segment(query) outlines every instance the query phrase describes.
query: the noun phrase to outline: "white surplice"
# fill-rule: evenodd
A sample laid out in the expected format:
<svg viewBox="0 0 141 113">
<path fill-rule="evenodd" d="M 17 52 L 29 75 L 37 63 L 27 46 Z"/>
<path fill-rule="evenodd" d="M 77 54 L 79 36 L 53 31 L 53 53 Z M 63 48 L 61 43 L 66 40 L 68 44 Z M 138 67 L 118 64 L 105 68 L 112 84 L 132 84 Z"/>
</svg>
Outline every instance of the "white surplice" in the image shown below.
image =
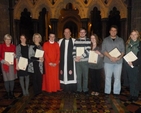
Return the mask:
<svg viewBox="0 0 141 113">
<path fill-rule="evenodd" d="M 65 40 L 65 47 L 64 60 L 64 81 L 62 80 L 60 80 L 60 83 L 65 84 L 73 84 L 77 82 L 76 78 L 76 74 L 75 61 L 73 61 L 74 70 L 73 68 L 74 74 L 74 80 L 68 80 L 67 67 L 67 61 L 70 59 L 67 59 L 68 48 L 69 40 Z M 60 46 L 63 40 L 63 38 L 58 41 L 59 45 Z M 75 40 L 73 37 L 72 39 L 73 45 Z"/>
</svg>

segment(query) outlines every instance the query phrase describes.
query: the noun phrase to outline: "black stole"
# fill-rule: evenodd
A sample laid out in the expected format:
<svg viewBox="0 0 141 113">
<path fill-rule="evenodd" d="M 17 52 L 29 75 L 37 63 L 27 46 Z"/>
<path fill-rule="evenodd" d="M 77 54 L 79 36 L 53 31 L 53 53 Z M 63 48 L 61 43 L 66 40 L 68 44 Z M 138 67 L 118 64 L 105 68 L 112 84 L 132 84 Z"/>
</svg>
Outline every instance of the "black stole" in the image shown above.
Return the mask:
<svg viewBox="0 0 141 113">
<path fill-rule="evenodd" d="M 68 48 L 68 49 L 67 53 L 68 51 L 67 56 L 67 68 L 68 80 L 74 80 L 74 76 L 73 61 L 73 55 L 72 57 L 73 45 L 72 38 L 69 39 Z M 63 71 L 62 75 L 59 71 L 60 75 L 60 80 L 64 80 L 64 61 L 65 47 L 65 39 L 66 41 L 65 37 L 62 41 L 60 48 L 60 71 L 61 69 Z M 70 76 L 69 71 L 70 70 L 72 70 L 72 74 Z"/>
</svg>

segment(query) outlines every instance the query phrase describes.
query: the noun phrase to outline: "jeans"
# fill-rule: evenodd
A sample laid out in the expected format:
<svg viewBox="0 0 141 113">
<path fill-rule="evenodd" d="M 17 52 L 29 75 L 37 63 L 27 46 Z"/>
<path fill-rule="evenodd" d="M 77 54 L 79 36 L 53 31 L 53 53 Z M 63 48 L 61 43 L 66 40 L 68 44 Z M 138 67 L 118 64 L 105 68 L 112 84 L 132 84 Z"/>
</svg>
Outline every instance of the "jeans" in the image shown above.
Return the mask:
<svg viewBox="0 0 141 113">
<path fill-rule="evenodd" d="M 112 64 L 106 63 L 104 64 L 105 76 L 105 92 L 106 94 L 110 94 L 111 92 L 111 85 L 112 75 L 114 75 L 114 80 L 113 93 L 116 94 L 120 94 L 121 88 L 121 77 L 122 63 L 118 64 Z"/>
<path fill-rule="evenodd" d="M 81 92 L 83 88 L 83 92 L 87 92 L 88 90 L 88 62 L 86 61 L 82 61 L 84 62 L 76 62 L 76 67 L 77 81 L 77 91 Z M 82 80 L 83 77 L 83 82 Z"/>
</svg>

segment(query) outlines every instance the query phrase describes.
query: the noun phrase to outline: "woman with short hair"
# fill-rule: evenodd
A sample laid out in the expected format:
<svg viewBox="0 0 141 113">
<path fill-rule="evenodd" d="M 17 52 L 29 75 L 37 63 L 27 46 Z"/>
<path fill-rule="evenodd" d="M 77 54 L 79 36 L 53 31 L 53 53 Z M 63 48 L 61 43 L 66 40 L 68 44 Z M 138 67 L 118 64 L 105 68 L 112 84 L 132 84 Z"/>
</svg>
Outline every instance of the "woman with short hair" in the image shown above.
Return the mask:
<svg viewBox="0 0 141 113">
<path fill-rule="evenodd" d="M 41 47 L 40 43 L 42 40 L 42 38 L 40 34 L 39 33 L 35 33 L 33 36 L 33 40 L 34 44 L 32 45 L 30 45 L 29 50 L 29 54 L 28 52 L 29 58 L 29 59 L 31 63 L 30 62 L 28 66 L 28 70 L 31 74 L 32 72 L 33 85 L 33 89 L 35 97 L 36 96 L 41 93 L 42 89 L 42 82 L 43 66 L 43 59 L 44 61 L 43 57 L 37 58 L 36 59 L 35 54 L 37 49 L 42 50 L 42 45 Z"/>
<path fill-rule="evenodd" d="M 0 54 L 0 58 L 2 71 L 3 77 L 5 87 L 7 94 L 6 92 L 5 98 L 8 99 L 10 98 L 11 100 L 14 96 L 14 91 L 13 93 L 14 87 L 14 81 L 17 77 L 16 72 L 16 63 L 14 59 L 13 64 L 11 64 L 7 61 L 5 59 L 5 52 L 12 52 L 14 56 L 15 59 L 15 55 L 16 49 L 15 45 L 11 44 L 12 40 L 12 36 L 8 34 L 7 33 L 4 37 L 4 43 L 0 45 L 1 52 Z"/>
</svg>

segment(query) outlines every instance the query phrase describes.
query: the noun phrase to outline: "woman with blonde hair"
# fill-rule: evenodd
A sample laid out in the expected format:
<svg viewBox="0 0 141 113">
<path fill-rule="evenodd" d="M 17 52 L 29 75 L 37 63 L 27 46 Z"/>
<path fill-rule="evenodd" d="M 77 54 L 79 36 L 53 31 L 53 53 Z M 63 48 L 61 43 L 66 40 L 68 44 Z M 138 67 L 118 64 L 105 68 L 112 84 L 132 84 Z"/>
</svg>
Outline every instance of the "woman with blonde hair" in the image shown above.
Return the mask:
<svg viewBox="0 0 141 113">
<path fill-rule="evenodd" d="M 13 93 L 14 87 L 14 81 L 17 77 L 16 72 L 16 64 L 15 59 L 14 60 L 12 64 L 10 62 L 6 61 L 5 57 L 5 53 L 8 52 L 12 52 L 14 56 L 14 58 L 15 58 L 15 55 L 16 49 L 15 45 L 11 44 L 12 40 L 12 39 L 11 35 L 7 34 L 4 36 L 4 43 L 0 45 L 0 58 L 2 71 L 4 83 L 7 94 L 5 96 L 6 99 L 10 99 L 8 98 L 12 99 L 14 96 L 14 91 Z"/>
<path fill-rule="evenodd" d="M 42 45 L 41 47 L 40 43 L 42 40 L 42 38 L 40 34 L 39 33 L 35 33 L 33 36 L 33 39 L 34 45 L 30 45 L 29 50 L 29 54 L 28 52 L 29 58 L 31 63 L 29 63 L 28 68 L 28 72 L 32 73 L 33 83 L 33 87 L 34 95 L 36 96 L 41 93 L 42 89 L 42 82 L 43 66 L 43 59 L 44 61 L 43 57 L 36 58 L 35 55 L 37 49 L 42 50 Z"/>
<path fill-rule="evenodd" d="M 138 100 L 139 90 L 138 86 L 139 84 L 138 85 L 139 80 L 139 76 L 138 72 L 139 70 L 137 61 L 133 62 L 128 62 L 125 64 L 127 73 L 129 75 L 127 75 L 129 80 L 130 94 L 128 98 L 129 101 L 136 101 Z M 140 35 L 138 31 L 137 30 L 133 30 L 130 35 L 129 38 L 126 43 L 126 54 L 130 52 L 131 50 L 136 56 L 141 57 L 141 56 L 138 56 L 140 49 L 141 45 L 140 47 Z"/>
</svg>

